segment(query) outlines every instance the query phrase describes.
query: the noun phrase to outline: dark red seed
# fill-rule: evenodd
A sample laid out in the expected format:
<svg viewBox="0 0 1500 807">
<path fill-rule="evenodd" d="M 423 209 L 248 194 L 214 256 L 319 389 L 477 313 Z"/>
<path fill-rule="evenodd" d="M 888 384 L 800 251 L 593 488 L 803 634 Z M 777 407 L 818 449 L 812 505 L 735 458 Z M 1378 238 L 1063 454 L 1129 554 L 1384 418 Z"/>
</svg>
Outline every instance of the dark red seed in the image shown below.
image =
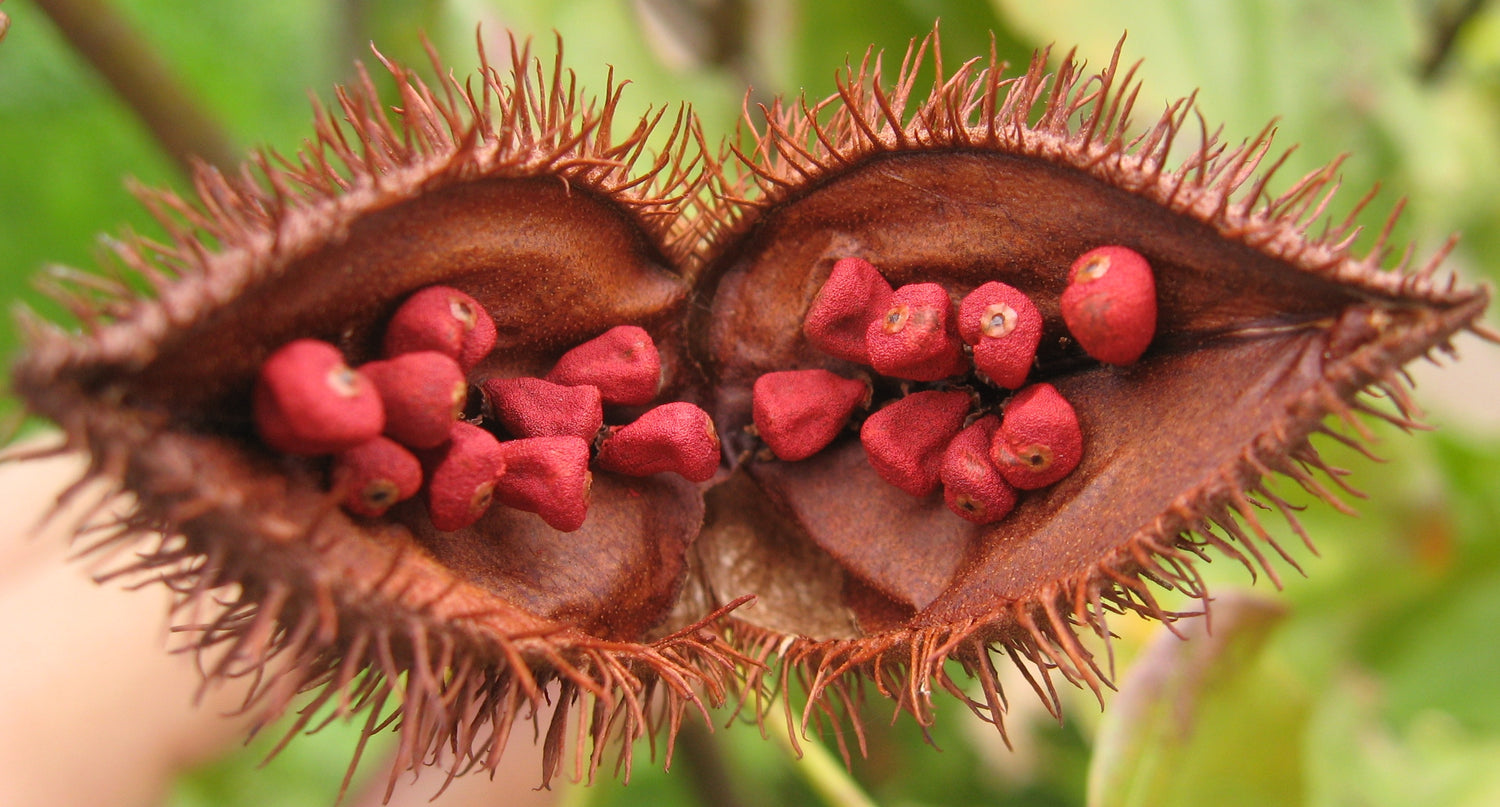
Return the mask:
<svg viewBox="0 0 1500 807">
<path fill-rule="evenodd" d="M 497 336 L 493 320 L 478 301 L 459 290 L 444 286 L 429 286 L 417 292 L 402 303 L 389 322 L 384 337 L 384 351 L 387 358 L 410 352 L 429 350 L 440 352 L 456 360 L 465 373 L 469 372 L 493 349 Z"/>
<path fill-rule="evenodd" d="M 946 447 L 961 430 L 971 403 L 968 393 L 955 391 L 924 391 L 911 394 L 884 407 L 865 420 L 860 435 L 870 464 L 882 478 L 911 495 L 925 498 L 939 485 L 941 464 Z"/>
<path fill-rule="evenodd" d="M 1076 468 L 1082 458 L 1083 438 L 1075 410 L 1051 384 L 1039 383 L 1024 388 L 1007 402 L 999 430 L 995 434 L 991 446 L 991 458 L 1005 479 L 1018 489 L 1033 490 L 1050 485 L 1064 478 Z"/>
<path fill-rule="evenodd" d="M 413 448 L 432 448 L 447 440 L 452 425 L 460 416 L 467 397 L 467 382 L 457 362 L 447 355 L 434 351 L 418 351 L 402 354 L 390 359 L 366 363 L 359 368 L 371 381 L 379 392 L 386 414 L 385 434 L 403 445 Z"/>
<path fill-rule="evenodd" d="M 505 441 L 500 444 L 505 462 L 505 472 L 496 484 L 495 495 L 502 504 L 508 507 L 538 514 L 550 527 L 563 532 L 573 532 L 584 524 L 589 505 L 592 476 L 588 469 L 590 442 L 571 436 L 551 436 Z"/>
<path fill-rule="evenodd" d="M 591 443 L 603 425 L 602 400 L 598 388 L 591 386 L 562 386 L 539 378 L 518 377 L 502 379 L 489 379 L 481 385 L 492 415 L 513 435 L 520 438 L 570 436 L 577 437 Z"/>
<path fill-rule="evenodd" d="M 1088 354 L 1102 362 L 1119 365 L 1134 363 L 1144 353 L 1154 336 L 1157 314 L 1156 292 L 1153 273 L 1147 261 L 1133 250 L 1119 246 L 1105 246 L 1086 252 L 1075 261 L 1069 272 L 1069 281 L 1061 297 L 1062 314 L 1069 331 Z"/>
<path fill-rule="evenodd" d="M 381 516 L 394 504 L 416 495 L 422 484 L 422 471 L 418 459 L 408 450 L 396 442 L 384 436 L 377 436 L 360 445 L 340 453 L 335 457 L 332 475 L 336 489 L 344 492 L 342 503 L 345 509 L 352 513 L 372 517 Z"/>
<path fill-rule="evenodd" d="M 990 448 L 993 437 L 1000 424 L 1000 419 L 993 415 L 986 415 L 973 423 L 952 440 L 945 451 L 939 475 L 944 486 L 944 499 L 950 510 L 966 520 L 983 525 L 1000 521 L 1014 509 L 1017 499 L 1016 489 L 1002 477 L 990 459 Z"/>
<path fill-rule="evenodd" d="M 610 329 L 600 336 L 576 346 L 563 355 L 546 377 L 548 381 L 567 386 L 593 386 L 599 389 L 604 404 L 638 406 L 650 403 L 658 394 L 661 372 L 660 357 L 651 336 L 643 329 L 636 326 L 622 325 Z"/>
<path fill-rule="evenodd" d="M 915 381 L 933 381 L 968 372 L 969 365 L 963 354 L 953 315 L 953 305 L 945 289 L 936 283 L 918 283 L 901 286 L 892 294 L 890 307 L 866 329 L 866 340 L 871 366 L 883 375 Z"/>
<path fill-rule="evenodd" d="M 706 481 L 714 476 L 720 466 L 720 441 L 712 421 L 706 412 L 691 403 L 675 402 L 653 408 L 631 423 L 614 429 L 602 442 L 596 460 L 600 469 L 635 476 L 647 476 L 664 472 L 674 472 L 694 482 Z"/>
<path fill-rule="evenodd" d="M 892 287 L 873 265 L 861 258 L 848 257 L 836 261 L 829 276 L 815 297 L 804 319 L 803 332 L 811 344 L 819 350 L 833 357 L 865 365 L 871 364 L 865 336 L 871 324 L 891 307 Z"/>
<path fill-rule="evenodd" d="M 452 531 L 471 525 L 481 517 L 490 506 L 496 482 L 505 471 L 504 457 L 498 441 L 485 430 L 460 420 L 453 423 L 448 443 L 421 453 L 420 458 L 427 476 L 426 495 L 430 519 L 437 530 Z"/>
<path fill-rule="evenodd" d="M 348 366 L 339 350 L 333 345 L 316 340 L 304 339 L 288 343 L 273 353 L 261 366 L 252 397 L 253 416 L 259 433 L 269 446 L 285 453 L 310 456 L 337 453 L 354 447 L 380 434 L 385 424 L 384 409 L 375 387 L 364 375 Z"/>
<path fill-rule="evenodd" d="M 753 419 L 758 433 L 778 458 L 789 462 L 806 459 L 826 447 L 846 426 L 854 410 L 869 403 L 870 387 L 865 381 L 846 379 L 823 369 L 770 372 L 759 377 L 753 386 Z"/>
<path fill-rule="evenodd" d="M 1032 301 L 1018 289 L 999 282 L 988 282 L 978 287 L 961 301 L 957 326 L 963 341 L 974 346 L 973 355 L 975 367 L 997 385 L 1010 389 L 1016 389 L 1023 385 L 1031 369 L 1042 334 L 1043 320 Z"/>
</svg>

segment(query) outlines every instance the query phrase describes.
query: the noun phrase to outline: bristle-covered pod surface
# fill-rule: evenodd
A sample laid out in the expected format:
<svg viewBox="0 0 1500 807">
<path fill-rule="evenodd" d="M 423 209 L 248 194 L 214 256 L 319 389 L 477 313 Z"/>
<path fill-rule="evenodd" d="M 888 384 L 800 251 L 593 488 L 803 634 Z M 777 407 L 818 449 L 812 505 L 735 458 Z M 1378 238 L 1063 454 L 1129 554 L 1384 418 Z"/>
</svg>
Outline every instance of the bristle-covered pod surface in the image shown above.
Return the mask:
<svg viewBox="0 0 1500 807">
<path fill-rule="evenodd" d="M 1161 586 L 1207 598 L 1192 562 L 1207 552 L 1225 553 L 1275 581 L 1282 552 L 1260 522 L 1266 512 L 1297 522 L 1272 480 L 1284 476 L 1317 497 L 1334 500 L 1341 473 L 1324 465 L 1308 437 L 1326 431 L 1349 443 L 1364 440 L 1360 412 L 1408 425 L 1412 414 L 1400 368 L 1476 325 L 1489 296 L 1437 270 L 1441 254 L 1422 266 L 1383 267 L 1385 236 L 1366 254 L 1352 253 L 1353 227 L 1319 221 L 1337 181 L 1330 167 L 1269 196 L 1265 135 L 1233 148 L 1208 137 L 1179 161 L 1171 147 L 1191 119 L 1190 102 L 1179 102 L 1139 135 L 1127 129 L 1136 88 L 1117 60 L 1095 76 L 1069 57 L 1049 75 L 1044 53 L 1021 76 L 1002 78 L 992 57 L 939 77 L 925 101 L 913 92 L 917 69 L 937 48 L 931 39 L 912 49 L 891 85 L 873 56 L 841 78 L 839 94 L 822 103 L 770 107 L 738 174 L 719 186 L 718 235 L 703 278 L 714 304 L 688 322 L 716 395 L 713 411 L 735 469 L 729 481 L 709 493 L 707 523 L 694 549 L 702 561 L 702 589 L 725 599 L 756 592 L 758 604 L 732 615 L 733 634 L 771 667 L 757 683 L 782 695 L 799 680 L 812 690 L 803 719 L 835 708 L 855 678 L 866 677 L 921 721 L 930 720 L 934 687 L 960 692 L 942 665 L 952 657 L 980 680 L 984 698 L 964 701 L 999 726 L 1005 708 L 993 657 L 1009 656 L 1055 710 L 1054 674 L 1098 691 L 1109 684 L 1110 670 L 1082 634 L 1108 639 L 1107 614 L 1128 611 L 1172 620 L 1153 592 Z M 828 313 L 826 301 L 875 299 L 855 292 L 881 283 L 848 270 L 868 265 L 895 290 L 938 283 L 955 311 L 979 317 L 957 325 L 967 366 L 892 377 L 819 342 L 823 322 L 860 321 L 898 331 L 914 314 L 898 305 Z M 942 489 L 914 496 L 886 467 L 892 454 L 921 461 L 942 413 L 928 412 L 870 438 L 869 421 L 932 391 L 969 395 L 968 416 L 950 432 L 990 415 L 1001 418 L 988 458 L 970 451 L 949 477 L 985 481 L 1008 464 L 1018 488 L 1013 511 L 981 525 L 949 511 Z M 795 462 L 779 460 L 751 429 L 755 381 L 766 374 L 815 368 L 873 381 L 871 408 L 822 451 Z M 997 282 L 1023 295 L 1042 318 L 1041 339 L 1015 380 L 999 383 L 981 370 L 980 342 L 1022 334 L 1026 305 L 982 287 Z M 1089 336 L 1106 362 L 1069 331 L 1070 284 L 1090 283 Z M 916 340 L 946 363 L 951 338 L 933 326 Z M 1079 260 L 1103 246 L 1117 263 Z M 1016 372 L 1015 349 L 1006 348 L 1006 373 Z"/>
<path fill-rule="evenodd" d="M 14 371 L 14 386 L 34 412 L 58 422 L 70 447 L 92 454 L 90 476 L 111 479 L 138 504 L 111 544 L 165 535 L 131 570 L 165 576 L 183 593 L 185 609 L 207 608 L 224 585 L 238 585 L 238 600 L 200 635 L 203 646 L 232 648 L 210 677 L 245 674 L 281 655 L 286 675 L 260 692 L 273 712 L 300 689 L 324 685 L 294 733 L 319 710 L 371 706 L 370 731 L 400 716 L 402 769 L 441 761 L 454 772 L 497 765 L 510 728 L 551 700 L 558 716 L 546 728 L 546 780 L 557 772 L 566 740 L 596 767 L 607 735 L 633 740 L 647 731 L 651 695 L 667 694 L 674 725 L 685 702 L 721 697 L 735 657 L 705 629 L 658 629 L 676 602 L 704 510 L 698 485 L 674 474 L 624 474 L 586 467 L 595 434 L 572 437 L 565 463 L 499 448 L 520 438 L 495 417 L 482 389 L 494 378 L 543 378 L 556 363 L 614 330 L 628 328 L 629 378 L 652 395 L 581 414 L 571 420 L 617 429 L 662 404 L 698 397 L 684 361 L 681 323 L 689 294 L 677 199 L 694 194 L 687 116 L 618 124 L 613 83 L 599 100 L 582 96 L 560 64 L 541 65 L 513 45 L 509 75 L 487 66 L 476 80 L 430 86 L 390 63 L 401 97 L 397 116 L 387 115 L 372 82 L 340 91 L 340 110 L 318 112 L 316 139 L 294 160 L 261 154 L 236 177 L 202 169 L 195 200 L 146 193 L 173 241 L 124 240 L 116 257 L 154 292 L 100 302 L 82 334 L 38 325 Z M 410 496 L 411 459 L 347 472 L 319 441 L 303 438 L 297 454 L 277 450 L 266 439 L 288 422 L 317 437 L 327 430 L 308 413 L 338 412 L 353 395 L 384 396 L 385 438 L 376 414 L 364 439 L 402 442 L 422 464 L 423 495 Z M 653 130 L 666 145 L 660 157 L 645 150 Z M 555 494 L 567 513 L 538 516 Z"/>
</svg>

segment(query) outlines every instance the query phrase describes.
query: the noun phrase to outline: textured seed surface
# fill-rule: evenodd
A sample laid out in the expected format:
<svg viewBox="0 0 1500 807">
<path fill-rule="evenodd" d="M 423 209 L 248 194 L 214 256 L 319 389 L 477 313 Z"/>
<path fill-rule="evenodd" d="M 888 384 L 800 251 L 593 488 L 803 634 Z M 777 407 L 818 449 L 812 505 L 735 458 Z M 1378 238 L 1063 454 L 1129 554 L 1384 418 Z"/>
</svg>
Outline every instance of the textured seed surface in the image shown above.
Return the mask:
<svg viewBox="0 0 1500 807">
<path fill-rule="evenodd" d="M 870 262 L 858 257 L 847 257 L 836 260 L 828 278 L 815 296 L 803 322 L 802 329 L 809 342 L 822 352 L 837 358 L 865 365 L 871 364 L 866 335 L 872 323 L 884 315 L 890 307 L 893 290 L 890 284 Z"/>
<path fill-rule="evenodd" d="M 868 402 L 871 390 L 863 380 L 847 379 L 822 369 L 773 372 L 762 376 L 753 385 L 753 421 L 760 436 L 780 460 L 793 461 L 805 459 L 826 447 L 846 426 L 856 408 Z"/>
<path fill-rule="evenodd" d="M 942 459 L 948 444 L 960 431 L 970 406 L 969 394 L 957 391 L 924 391 L 911 394 L 882 408 L 866 419 L 860 434 L 870 464 L 883 479 L 914 497 L 924 497 L 933 492 L 939 484 Z"/>
<path fill-rule="evenodd" d="M 505 468 L 504 457 L 497 440 L 485 430 L 462 421 L 453 424 L 448 442 L 421 455 L 427 478 L 425 492 L 429 516 L 433 526 L 442 531 L 454 531 L 470 525 L 479 519 L 490 506 L 495 485 Z"/>
<path fill-rule="evenodd" d="M 635 406 L 649 404 L 657 395 L 661 380 L 660 356 L 650 334 L 638 326 L 622 325 L 610 329 L 600 336 L 576 346 L 563 355 L 545 378 L 550 382 L 570 386 L 594 386 L 599 390 L 604 403 Z"/>
<path fill-rule="evenodd" d="M 386 356 L 391 357 L 409 352 L 429 350 L 444 353 L 457 361 L 466 373 L 491 351 L 496 341 L 496 330 L 493 320 L 478 301 L 464 292 L 445 286 L 429 286 L 415 293 L 400 305 L 386 327 L 384 349 Z"/>
<path fill-rule="evenodd" d="M 1003 388 L 1016 389 L 1022 386 L 1031 370 L 1042 335 L 1043 319 L 1030 298 L 1016 288 L 993 280 L 978 287 L 961 301 L 958 319 L 959 331 L 965 342 L 973 346 L 974 367 Z"/>
<path fill-rule="evenodd" d="M 871 366 L 884 375 L 916 381 L 933 381 L 961 374 L 968 370 L 968 363 L 963 355 L 950 298 L 943 287 L 933 282 L 903 285 L 894 291 L 889 308 L 866 328 L 866 342 Z"/>
<path fill-rule="evenodd" d="M 505 470 L 495 485 L 495 497 L 505 506 L 538 514 L 550 527 L 565 532 L 577 531 L 583 524 L 588 512 L 592 476 L 588 468 L 590 445 L 585 440 L 572 436 L 548 436 L 505 441 L 500 444 Z"/>
<path fill-rule="evenodd" d="M 990 447 L 1001 420 L 993 415 L 986 415 L 965 428 L 950 443 L 944 453 L 940 473 L 944 489 L 944 501 L 950 510 L 965 520 L 981 525 L 999 522 L 1014 509 L 1017 499 L 1016 489 L 1004 479 L 990 458 Z"/>
<path fill-rule="evenodd" d="M 274 352 L 261 367 L 253 395 L 254 419 L 260 435 L 272 448 L 291 454 L 314 455 L 335 453 L 354 447 L 381 433 L 385 423 L 384 410 L 374 385 L 362 374 L 348 366 L 339 350 L 331 344 L 311 339 L 291 342 Z"/>
<path fill-rule="evenodd" d="M 1061 296 L 1061 310 L 1069 331 L 1089 355 L 1105 363 L 1120 365 L 1131 364 L 1140 358 L 1151 342 L 1156 330 L 1157 306 L 1154 274 L 1148 262 L 1137 252 L 1121 246 L 1106 246 L 1087 251 L 1074 262 L 1069 271 L 1069 282 Z"/>
<path fill-rule="evenodd" d="M 1083 458 L 1083 437 L 1075 410 L 1051 384 L 1038 383 L 1021 390 L 1007 403 L 1000 426 L 993 439 L 991 457 L 1006 480 L 1020 490 L 1034 490 L 1057 482 L 1072 472 Z"/>
<path fill-rule="evenodd" d="M 666 472 L 676 473 L 691 481 L 702 482 L 714 477 L 720 463 L 720 442 L 714 424 L 706 412 L 692 403 L 674 402 L 652 408 L 635 421 L 618 428 L 601 442 L 597 458 L 598 468 L 634 476 L 646 476 Z"/>
<path fill-rule="evenodd" d="M 568 386 L 533 377 L 488 379 L 480 385 L 492 414 L 514 437 L 536 437 L 573 436 L 591 443 L 603 425 L 602 399 L 598 388 L 591 385 Z"/>
<path fill-rule="evenodd" d="M 418 459 L 402 445 L 385 436 L 378 436 L 336 456 L 332 473 L 335 488 L 345 491 L 343 506 L 350 512 L 371 517 L 381 516 L 393 505 L 417 494 L 422 484 L 422 470 Z"/>
<path fill-rule="evenodd" d="M 445 354 L 434 351 L 417 351 L 398 355 L 390 359 L 366 363 L 358 369 L 374 383 L 385 409 L 385 434 L 403 445 L 413 448 L 432 448 L 447 440 L 452 425 L 461 413 L 467 394 L 467 383 L 457 361 Z"/>
</svg>

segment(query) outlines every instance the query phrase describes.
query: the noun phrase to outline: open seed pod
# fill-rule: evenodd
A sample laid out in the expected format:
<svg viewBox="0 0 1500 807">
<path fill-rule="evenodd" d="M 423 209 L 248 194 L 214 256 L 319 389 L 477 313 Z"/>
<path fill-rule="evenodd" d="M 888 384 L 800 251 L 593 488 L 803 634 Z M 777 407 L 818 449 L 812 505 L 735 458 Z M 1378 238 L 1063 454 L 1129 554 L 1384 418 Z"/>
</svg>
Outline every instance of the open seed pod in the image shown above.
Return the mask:
<svg viewBox="0 0 1500 807">
<path fill-rule="evenodd" d="M 386 117 L 369 82 L 341 93 L 338 113 L 318 112 L 316 141 L 296 162 L 260 155 L 238 178 L 200 171 L 196 201 L 146 193 L 173 242 L 121 241 L 118 269 L 146 280 L 150 294 L 100 278 L 65 298 L 86 326 L 77 334 L 32 319 L 13 383 L 33 411 L 59 423 L 66 450 L 90 453 L 89 474 L 134 497 L 134 512 L 102 541 L 141 553 L 126 572 L 159 574 L 181 592 L 184 613 L 230 598 L 199 630 L 213 678 L 272 670 L 258 694 L 271 712 L 314 690 L 293 734 L 321 714 L 368 709 L 367 734 L 394 723 L 402 734 L 396 771 L 439 762 L 454 773 L 497 766 L 511 727 L 551 698 L 558 704 L 545 731 L 544 783 L 557 773 L 569 740 L 591 774 L 614 736 L 625 754 L 643 733 L 675 731 L 687 706 L 771 692 L 805 715 L 834 714 L 865 678 L 925 723 L 934 683 L 963 697 L 941 665 L 955 657 L 982 683 L 984 701 L 962 700 L 1000 727 L 1004 709 L 993 657 L 1009 656 L 1055 712 L 1054 673 L 1100 690 L 1109 679 L 1078 634 L 1108 636 L 1107 613 L 1129 610 L 1171 620 L 1152 595 L 1154 585 L 1206 596 L 1192 559 L 1218 550 L 1275 576 L 1256 505 L 1291 512 L 1265 481 L 1279 473 L 1332 500 L 1315 471 L 1339 482 L 1307 441 L 1319 431 L 1358 443 L 1360 410 L 1406 425 L 1410 413 L 1399 367 L 1476 325 L 1489 296 L 1437 275 L 1438 258 L 1414 271 L 1381 269 L 1384 242 L 1366 257 L 1350 255 L 1348 225 L 1310 239 L 1333 183 L 1333 166 L 1265 200 L 1264 136 L 1233 150 L 1209 139 L 1175 169 L 1165 159 L 1191 108 L 1180 102 L 1135 141 L 1125 131 L 1135 87 L 1115 66 L 1088 77 L 1071 58 L 1048 76 L 1043 53 L 1023 76 L 1004 81 L 993 59 L 940 78 L 925 102 L 912 98 L 916 72 L 936 38 L 912 50 L 889 89 L 871 57 L 823 105 L 770 110 L 764 133 L 735 172 L 701 151 L 690 116 L 681 115 L 657 158 L 644 147 L 661 114 L 614 135 L 615 86 L 595 105 L 582 99 L 559 64 L 546 71 L 517 51 L 508 78 L 485 65 L 477 90 L 453 79 L 434 89 L 392 64 L 402 95 L 399 118 Z M 707 482 L 593 470 L 588 515 L 577 532 L 557 532 L 536 514 L 493 504 L 473 524 L 439 531 L 418 498 L 371 518 L 344 510 L 326 458 L 281 455 L 256 434 L 251 403 L 258 370 L 279 347 L 302 338 L 332 343 L 353 367 L 381 358 L 385 328 L 405 299 L 436 284 L 469 294 L 496 323 L 497 347 L 465 372 L 473 389 L 495 378 L 545 377 L 566 352 L 622 325 L 645 329 L 660 357 L 660 390 L 651 405 L 605 407 L 601 443 L 656 404 L 695 403 L 710 412 L 728 462 Z M 939 344 L 946 378 L 915 383 L 819 352 L 802 327 L 834 264 L 845 257 L 868 260 L 891 285 L 936 284 L 954 301 L 992 280 L 1021 290 L 1044 320 L 1030 381 L 1050 385 L 1083 436 L 1081 461 L 1058 482 L 1019 494 L 1014 512 L 982 526 L 948 511 L 941 490 L 919 498 L 880 478 L 859 435 L 863 415 L 812 457 L 785 463 L 764 450 L 751 427 L 755 380 L 768 373 L 821 367 L 870 385 L 872 412 L 924 393 L 998 415 L 1022 397 L 967 371 L 970 346 Z M 1154 267 L 1157 316 L 1149 348 L 1128 366 L 1100 363 L 1069 337 L 1060 304 L 1075 259 L 1100 245 L 1130 248 Z M 510 438 L 476 392 L 463 420 Z M 709 434 L 690 418 L 665 437 L 690 437 L 698 460 Z M 898 428 L 881 430 L 884 449 L 901 449 Z M 1355 437 L 1323 425 L 1331 415 L 1349 421 Z"/>
</svg>

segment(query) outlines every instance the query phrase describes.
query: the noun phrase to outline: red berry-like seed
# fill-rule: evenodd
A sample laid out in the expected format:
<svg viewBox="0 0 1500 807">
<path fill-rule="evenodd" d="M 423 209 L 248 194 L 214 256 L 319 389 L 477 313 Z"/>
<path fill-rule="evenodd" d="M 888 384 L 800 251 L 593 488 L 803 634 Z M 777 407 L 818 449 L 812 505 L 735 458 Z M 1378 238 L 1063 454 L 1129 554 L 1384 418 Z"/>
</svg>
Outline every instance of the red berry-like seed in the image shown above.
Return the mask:
<svg viewBox="0 0 1500 807">
<path fill-rule="evenodd" d="M 1082 459 L 1083 438 L 1075 410 L 1051 384 L 1040 383 L 1023 388 L 1006 405 L 1001 424 L 992 441 L 990 456 L 1003 477 L 1015 487 L 1024 490 L 1034 490 L 1057 482 L 1073 471 Z"/>
<path fill-rule="evenodd" d="M 414 496 L 420 489 L 422 482 L 422 471 L 418 459 L 408 450 L 396 442 L 384 436 L 377 436 L 355 447 L 340 453 L 335 457 L 332 475 L 336 489 L 344 490 L 343 507 L 352 513 L 373 517 L 381 516 L 394 504 Z"/>
<path fill-rule="evenodd" d="M 573 436 L 592 442 L 603 424 L 601 396 L 597 386 L 562 386 L 539 378 L 518 377 L 486 380 L 481 386 L 492 415 L 513 435 L 519 438 Z"/>
<path fill-rule="evenodd" d="M 1073 263 L 1069 273 L 1069 282 L 1061 297 L 1061 312 L 1069 331 L 1088 354 L 1102 362 L 1119 365 L 1134 363 L 1144 353 L 1154 336 L 1157 316 L 1156 292 L 1153 272 L 1147 261 L 1134 251 L 1122 246 L 1105 246 L 1086 252 Z"/>
<path fill-rule="evenodd" d="M 401 354 L 391 359 L 369 362 L 360 368 L 378 390 L 386 412 L 385 434 L 403 445 L 413 448 L 432 448 L 447 440 L 452 424 L 460 417 L 467 398 L 467 382 L 456 360 L 433 350 Z"/>
<path fill-rule="evenodd" d="M 758 433 L 778 458 L 787 461 L 798 461 L 814 455 L 828 445 L 847 424 L 855 408 L 869 403 L 870 387 L 865 381 L 846 379 L 823 369 L 770 372 L 759 377 L 753 386 L 753 419 Z"/>
<path fill-rule="evenodd" d="M 894 402 L 869 416 L 862 427 L 860 437 L 871 465 L 883 479 L 913 496 L 924 497 L 935 490 L 940 480 L 940 469 L 946 447 L 961 430 L 970 406 L 969 394 L 957 391 L 921 391 Z"/>
<path fill-rule="evenodd" d="M 476 299 L 458 290 L 444 286 L 431 286 L 418 291 L 401 304 L 387 325 L 384 340 L 384 352 L 387 357 L 418 351 L 437 351 L 455 359 L 465 373 L 469 372 L 493 349 L 497 336 L 493 320 Z"/>
<path fill-rule="evenodd" d="M 933 381 L 967 372 L 968 364 L 964 357 L 952 312 L 952 303 L 943 287 L 933 282 L 904 285 L 893 292 L 890 307 L 866 329 L 866 341 L 870 365 L 883 375 L 915 381 Z"/>
<path fill-rule="evenodd" d="M 502 504 L 508 507 L 538 514 L 549 526 L 563 532 L 574 532 L 584 523 L 589 505 L 592 476 L 588 468 L 590 443 L 580 438 L 571 436 L 551 436 L 505 441 L 500 444 L 505 462 L 505 472 L 496 484 L 495 495 Z"/>
<path fill-rule="evenodd" d="M 663 472 L 674 472 L 693 482 L 702 482 L 714 477 L 720 463 L 720 442 L 711 418 L 699 407 L 687 402 L 674 402 L 655 407 L 633 422 L 613 430 L 601 444 L 596 460 L 600 469 L 635 476 L 647 476 Z"/>
<path fill-rule="evenodd" d="M 1032 301 L 1018 289 L 999 282 L 989 282 L 980 286 L 964 298 L 960 305 L 958 327 L 965 342 L 974 346 L 973 354 L 975 367 L 998 385 L 1010 389 L 1022 387 L 1033 364 L 1042 335 L 1043 320 Z"/>
<path fill-rule="evenodd" d="M 432 524 L 440 531 L 453 531 L 471 525 L 483 515 L 491 503 L 496 482 L 505 471 L 504 457 L 498 441 L 485 430 L 463 421 L 456 421 L 452 426 L 449 442 L 420 454 L 427 476 L 426 499 Z"/>
<path fill-rule="evenodd" d="M 253 416 L 259 433 L 268 445 L 284 453 L 309 456 L 337 453 L 354 447 L 380 434 L 385 424 L 384 409 L 375 387 L 364 375 L 348 366 L 339 350 L 331 344 L 311 339 L 303 339 L 288 343 L 270 355 L 261 367 L 252 396 Z"/>
<path fill-rule="evenodd" d="M 656 397 L 660 383 L 661 367 L 659 354 L 651 337 L 643 328 L 623 324 L 610 329 L 600 336 L 579 345 L 566 352 L 547 375 L 546 380 L 566 386 L 593 386 L 598 388 L 604 403 L 635 406 L 648 404 Z"/>
<path fill-rule="evenodd" d="M 871 363 L 866 342 L 866 334 L 872 322 L 882 317 L 891 306 L 892 287 L 873 265 L 861 258 L 847 257 L 835 263 L 828 278 L 815 297 L 804 319 L 803 332 L 811 344 L 819 350 L 836 358 L 867 365 Z"/>
<path fill-rule="evenodd" d="M 1000 521 L 1014 509 L 1017 499 L 1016 489 L 1002 477 L 990 459 L 990 447 L 993 436 L 1000 424 L 1000 418 L 987 414 L 963 430 L 948 446 L 944 454 L 940 472 L 945 502 L 952 512 L 973 523 L 984 525 Z"/>
</svg>

